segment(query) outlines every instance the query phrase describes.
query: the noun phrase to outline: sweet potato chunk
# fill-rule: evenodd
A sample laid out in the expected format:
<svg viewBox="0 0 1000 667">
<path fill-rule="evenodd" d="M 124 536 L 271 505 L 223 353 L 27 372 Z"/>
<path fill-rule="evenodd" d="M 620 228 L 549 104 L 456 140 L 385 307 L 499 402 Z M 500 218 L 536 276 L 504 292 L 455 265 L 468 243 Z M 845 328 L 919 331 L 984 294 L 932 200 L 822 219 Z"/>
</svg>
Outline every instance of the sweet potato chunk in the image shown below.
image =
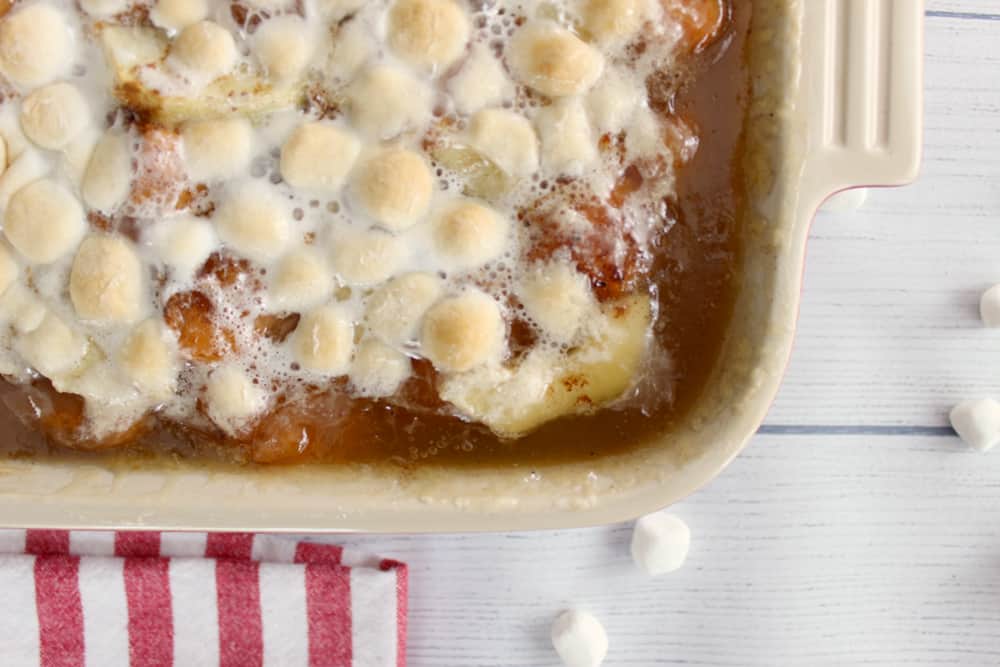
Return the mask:
<svg viewBox="0 0 1000 667">
<path fill-rule="evenodd" d="M 177 293 L 170 297 L 164 310 L 165 323 L 177 333 L 179 346 L 191 360 L 202 362 L 215 362 L 236 351 L 236 342 L 232 332 L 219 326 L 215 316 L 215 304 L 203 293 L 197 290 Z"/>
<path fill-rule="evenodd" d="M 40 431 L 48 441 L 58 446 L 85 451 L 96 451 L 128 445 L 147 433 L 152 428 L 152 420 L 148 417 L 141 418 L 118 431 L 96 439 L 85 430 L 86 423 L 85 402 L 80 395 L 57 391 L 48 379 L 39 379 L 24 388 L 21 395 L 16 398 L 19 404 L 13 405 L 8 398 L 4 403 L 22 417 L 37 421 Z"/>
<path fill-rule="evenodd" d="M 625 229 L 622 211 L 614 206 L 621 206 L 617 199 L 610 205 L 593 199 L 573 202 L 568 206 L 590 226 L 567 229 L 560 225 L 556 217 L 557 210 L 552 202 L 541 202 L 521 213 L 531 239 L 525 258 L 532 262 L 545 262 L 558 252 L 568 252 L 575 262 L 577 269 L 589 277 L 594 294 L 601 302 L 619 298 L 630 290 L 639 271 L 639 253 L 635 240 Z M 628 193 L 622 192 L 617 195 L 623 200 Z"/>
<path fill-rule="evenodd" d="M 660 0 L 667 16 L 680 24 L 683 30 L 683 35 L 680 46 L 686 53 L 696 53 L 707 47 L 719 33 L 726 18 L 726 11 L 723 5 L 723 0 Z"/>
</svg>

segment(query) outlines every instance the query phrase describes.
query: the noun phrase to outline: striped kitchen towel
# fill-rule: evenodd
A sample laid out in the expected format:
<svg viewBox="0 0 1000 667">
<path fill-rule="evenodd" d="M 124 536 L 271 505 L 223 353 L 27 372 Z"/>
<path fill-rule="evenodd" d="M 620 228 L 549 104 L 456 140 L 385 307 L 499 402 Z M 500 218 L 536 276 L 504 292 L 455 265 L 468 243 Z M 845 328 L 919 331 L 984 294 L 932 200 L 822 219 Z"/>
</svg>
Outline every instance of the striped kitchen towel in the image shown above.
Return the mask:
<svg viewBox="0 0 1000 667">
<path fill-rule="evenodd" d="M 365 556 L 335 546 L 253 534 L 0 530 L 0 664 L 11 667 L 34 666 L 196 666 L 313 665 L 353 667 L 404 666 L 405 660 L 407 573 L 405 564 Z"/>
</svg>

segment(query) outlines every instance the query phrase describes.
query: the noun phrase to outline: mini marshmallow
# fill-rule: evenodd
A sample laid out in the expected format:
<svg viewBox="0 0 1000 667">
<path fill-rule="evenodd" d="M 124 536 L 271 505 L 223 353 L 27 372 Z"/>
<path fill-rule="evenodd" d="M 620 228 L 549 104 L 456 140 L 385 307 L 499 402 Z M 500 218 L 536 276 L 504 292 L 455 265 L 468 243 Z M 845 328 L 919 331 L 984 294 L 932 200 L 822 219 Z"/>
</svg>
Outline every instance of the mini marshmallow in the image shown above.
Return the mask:
<svg viewBox="0 0 1000 667">
<path fill-rule="evenodd" d="M 452 0 L 397 0 L 389 11 L 387 23 L 387 41 L 398 55 L 415 65 L 430 68 L 440 67 L 445 68 L 456 60 L 464 53 L 470 30 L 468 18 L 460 5 Z"/>
<path fill-rule="evenodd" d="M 208 5 L 207 0 L 158 0 L 150 12 L 150 18 L 154 25 L 169 30 L 181 30 L 186 27 L 204 19 L 208 14 Z"/>
<path fill-rule="evenodd" d="M 286 82 L 296 78 L 302 73 L 311 58 L 314 48 L 314 43 L 308 22 L 294 15 L 277 16 L 264 22 L 256 32 L 253 39 L 254 51 L 259 61 L 271 79 Z"/>
<path fill-rule="evenodd" d="M 567 610 L 560 614 L 553 623 L 551 629 L 551 642 L 566 667 L 599 667 L 607 655 L 608 645 L 607 635 L 601 623 L 590 613 L 579 610 Z"/>
<path fill-rule="evenodd" d="M 690 530 L 684 521 L 672 514 L 661 512 L 643 516 L 636 521 L 631 544 L 631 552 L 634 562 L 649 575 L 657 575 L 676 571 L 684 564 L 690 547 Z"/>
<path fill-rule="evenodd" d="M 1000 442 L 1000 402 L 993 399 L 977 399 L 964 401 L 951 410 L 949 417 L 952 427 L 963 441 L 974 449 L 983 452 L 987 451 Z"/>
<path fill-rule="evenodd" d="M 425 315 L 422 329 L 421 342 L 423 353 L 440 371 L 460 373 L 468 371 L 501 356 L 504 338 L 504 324 L 499 306 L 491 296 L 479 290 L 473 289 L 462 294 L 439 301 Z"/>
<path fill-rule="evenodd" d="M 212 80 L 230 71 L 235 64 L 239 55 L 231 33 L 227 29 L 212 21 L 203 20 L 185 27 L 175 38 L 171 47 L 170 56 L 185 68 L 207 80 Z"/>
<path fill-rule="evenodd" d="M 865 188 L 854 188 L 841 191 L 830 196 L 822 205 L 821 210 L 826 213 L 843 213 L 855 211 L 861 208 L 867 200 L 868 190 Z"/>
<path fill-rule="evenodd" d="M 985 326 L 992 328 L 1000 328 L 1000 285 L 995 285 L 984 292 L 981 297 L 979 307 L 980 316 Z"/>
<path fill-rule="evenodd" d="M 26 7 L 22 6 L 4 16 L 0 26 L 0 70 L 8 80 L 24 88 L 33 88 L 47 83 L 61 76 L 69 70 L 73 60 L 74 40 L 64 12 L 46 3 L 34 3 Z"/>
<path fill-rule="evenodd" d="M 583 5 L 583 23 L 588 33 L 599 41 L 604 42 L 615 42 L 630 39 L 642 26 L 645 14 L 642 0 L 590 0 Z"/>
<path fill-rule="evenodd" d="M 604 70 L 605 60 L 601 52 L 580 39 L 572 32 L 553 22 L 542 20 L 527 23 L 516 32 L 510 41 L 507 51 L 507 60 L 511 70 L 521 82 L 548 97 L 568 97 L 585 93 L 597 82 Z"/>
</svg>

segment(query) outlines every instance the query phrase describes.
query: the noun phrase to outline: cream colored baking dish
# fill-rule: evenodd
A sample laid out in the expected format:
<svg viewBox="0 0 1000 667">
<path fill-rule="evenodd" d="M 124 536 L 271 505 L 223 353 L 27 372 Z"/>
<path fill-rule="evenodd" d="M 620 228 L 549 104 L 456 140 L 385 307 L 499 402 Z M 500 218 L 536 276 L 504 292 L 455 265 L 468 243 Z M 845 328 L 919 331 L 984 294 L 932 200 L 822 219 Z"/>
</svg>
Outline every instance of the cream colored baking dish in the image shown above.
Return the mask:
<svg viewBox="0 0 1000 667">
<path fill-rule="evenodd" d="M 923 2 L 918 0 L 755 0 L 750 52 L 754 88 L 745 159 L 754 211 L 748 223 L 746 270 L 733 324 L 709 389 L 684 426 L 629 453 L 589 463 L 547 467 L 446 470 L 425 467 L 401 479 L 398 472 L 368 467 L 226 468 L 211 469 L 181 462 L 109 467 L 71 461 L 6 461 L 0 464 L 0 526 L 25 527 L 205 529 L 272 531 L 437 531 L 529 529 L 591 525 L 622 520 L 663 507 L 694 491 L 721 471 L 757 429 L 774 395 L 787 361 L 795 327 L 806 236 L 816 207 L 830 194 L 855 185 L 898 185 L 914 180 L 921 155 Z"/>
</svg>

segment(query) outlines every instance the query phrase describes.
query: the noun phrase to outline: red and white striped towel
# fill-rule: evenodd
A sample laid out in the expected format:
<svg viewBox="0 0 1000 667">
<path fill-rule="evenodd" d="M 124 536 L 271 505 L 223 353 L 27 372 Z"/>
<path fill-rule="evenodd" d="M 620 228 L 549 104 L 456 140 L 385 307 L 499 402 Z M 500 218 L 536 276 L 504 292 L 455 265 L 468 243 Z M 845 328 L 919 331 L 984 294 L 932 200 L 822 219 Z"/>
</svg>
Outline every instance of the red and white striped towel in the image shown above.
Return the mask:
<svg viewBox="0 0 1000 667">
<path fill-rule="evenodd" d="M 363 556 L 335 546 L 253 534 L 0 530 L 0 664 L 13 667 L 35 666 L 203 666 L 247 667 L 255 665 L 369 667 L 405 666 L 407 571 L 402 563 Z"/>
</svg>

